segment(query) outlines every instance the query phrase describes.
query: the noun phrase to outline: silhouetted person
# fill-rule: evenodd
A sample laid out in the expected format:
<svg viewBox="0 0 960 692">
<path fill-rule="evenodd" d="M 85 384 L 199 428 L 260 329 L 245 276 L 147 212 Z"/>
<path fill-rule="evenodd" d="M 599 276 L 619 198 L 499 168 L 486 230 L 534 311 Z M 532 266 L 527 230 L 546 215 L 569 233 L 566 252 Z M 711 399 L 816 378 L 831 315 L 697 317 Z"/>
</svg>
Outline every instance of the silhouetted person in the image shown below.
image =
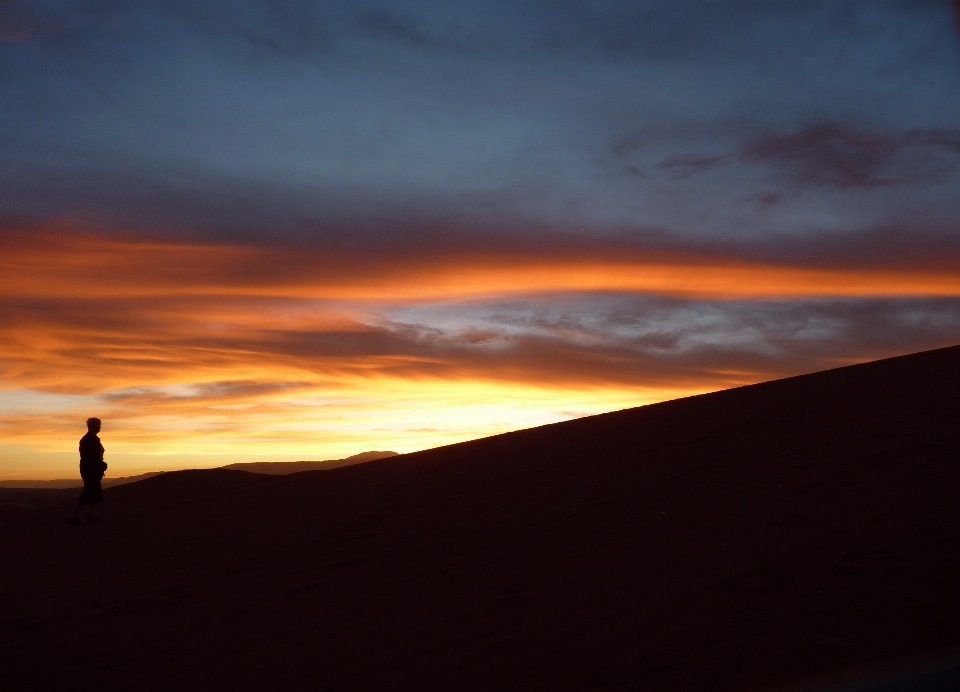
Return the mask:
<svg viewBox="0 0 960 692">
<path fill-rule="evenodd" d="M 108 465 L 103 461 L 104 449 L 98 436 L 101 429 L 101 420 L 97 418 L 90 418 L 86 421 L 88 432 L 81 439 L 79 443 L 80 463 L 79 467 L 81 476 L 84 482 L 83 490 L 78 500 L 78 504 L 71 523 L 79 524 L 81 511 L 85 504 L 88 508 L 87 521 L 96 521 L 98 517 L 95 508 L 102 500 L 101 480 Z"/>
</svg>

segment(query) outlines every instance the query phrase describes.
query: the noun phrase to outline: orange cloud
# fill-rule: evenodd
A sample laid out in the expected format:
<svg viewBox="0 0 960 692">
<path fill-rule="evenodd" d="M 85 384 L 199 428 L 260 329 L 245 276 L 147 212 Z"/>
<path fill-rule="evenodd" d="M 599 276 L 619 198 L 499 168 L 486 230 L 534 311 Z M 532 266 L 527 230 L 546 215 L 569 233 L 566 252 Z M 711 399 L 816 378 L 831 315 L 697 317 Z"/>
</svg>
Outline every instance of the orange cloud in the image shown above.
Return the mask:
<svg viewBox="0 0 960 692">
<path fill-rule="evenodd" d="M 960 296 L 960 271 L 950 269 L 894 268 L 828 268 L 766 264 L 693 254 L 683 255 L 624 250 L 614 254 L 499 252 L 441 250 L 422 257 L 412 253 L 397 257 L 346 251 L 312 251 L 298 248 L 163 242 L 64 233 L 20 234 L 5 247 L 0 262 L 0 296 L 97 298 L 205 295 L 275 297 L 367 301 L 406 301 L 478 299 L 501 295 L 590 291 L 629 291 L 718 300 L 739 300 L 813 297 Z"/>
</svg>

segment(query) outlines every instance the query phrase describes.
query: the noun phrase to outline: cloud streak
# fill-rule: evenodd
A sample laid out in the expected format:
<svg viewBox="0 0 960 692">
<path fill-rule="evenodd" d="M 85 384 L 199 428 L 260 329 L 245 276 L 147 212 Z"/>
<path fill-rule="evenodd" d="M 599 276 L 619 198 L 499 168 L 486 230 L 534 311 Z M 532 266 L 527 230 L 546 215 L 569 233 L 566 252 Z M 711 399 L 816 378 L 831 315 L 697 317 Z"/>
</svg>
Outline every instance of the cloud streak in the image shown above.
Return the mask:
<svg viewBox="0 0 960 692">
<path fill-rule="evenodd" d="M 954 263 L 928 268 L 912 266 L 823 266 L 757 261 L 702 252 L 685 253 L 626 244 L 597 245 L 592 251 L 564 247 L 563 241 L 540 250 L 526 245 L 460 249 L 444 244 L 397 253 L 340 247 L 264 246 L 166 242 L 64 233 L 11 235 L 4 257 L 0 289 L 7 296 L 99 298 L 121 295 L 140 297 L 226 295 L 327 300 L 398 301 L 466 299 L 517 293 L 533 294 L 578 291 L 634 291 L 682 296 L 730 299 L 831 296 L 954 296 L 960 294 L 960 276 Z"/>
</svg>

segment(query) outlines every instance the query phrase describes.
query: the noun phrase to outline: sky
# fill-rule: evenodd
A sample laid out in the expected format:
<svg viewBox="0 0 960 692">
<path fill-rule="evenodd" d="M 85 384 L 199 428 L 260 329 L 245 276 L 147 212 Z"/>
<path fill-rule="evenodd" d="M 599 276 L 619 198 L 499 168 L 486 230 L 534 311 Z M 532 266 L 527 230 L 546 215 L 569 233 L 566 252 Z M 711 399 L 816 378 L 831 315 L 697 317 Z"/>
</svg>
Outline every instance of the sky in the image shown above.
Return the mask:
<svg viewBox="0 0 960 692">
<path fill-rule="evenodd" d="M 412 451 L 545 423 L 960 343 L 960 57 L 956 4 L 947 0 L 423 1 L 0 0 L 0 479 L 76 476 L 77 443 L 88 415 L 101 417 L 110 475 L 248 461 L 340 458 L 366 450 Z"/>
</svg>

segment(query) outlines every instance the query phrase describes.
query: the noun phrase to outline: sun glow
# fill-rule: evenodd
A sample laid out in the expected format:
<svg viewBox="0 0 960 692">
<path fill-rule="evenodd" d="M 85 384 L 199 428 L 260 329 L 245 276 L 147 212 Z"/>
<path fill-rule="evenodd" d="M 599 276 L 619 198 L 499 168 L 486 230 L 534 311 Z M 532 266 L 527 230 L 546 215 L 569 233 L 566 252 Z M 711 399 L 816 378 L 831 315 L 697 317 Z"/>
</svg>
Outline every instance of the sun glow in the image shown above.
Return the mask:
<svg viewBox="0 0 960 692">
<path fill-rule="evenodd" d="M 5 432 L 0 451 L 6 461 L 0 479 L 20 477 L 23 466 L 35 467 L 47 476 L 73 475 L 75 459 L 56 453 L 75 448 L 85 418 L 92 410 L 105 420 L 103 435 L 113 475 L 123 475 L 182 467 L 186 459 L 190 466 L 215 466 L 239 461 L 341 458 L 371 448 L 407 452 L 692 394 L 700 390 L 678 389 L 556 388 L 476 382 L 405 382 L 392 379 L 357 383 L 334 394 L 324 388 L 303 387 L 295 393 L 248 396 L 233 404 L 204 401 L 201 395 L 184 390 L 153 401 L 112 396 L 74 397 L 70 400 L 44 401 L 44 395 L 34 396 L 34 413 L 11 413 L 8 406 L 2 421 Z"/>
</svg>

